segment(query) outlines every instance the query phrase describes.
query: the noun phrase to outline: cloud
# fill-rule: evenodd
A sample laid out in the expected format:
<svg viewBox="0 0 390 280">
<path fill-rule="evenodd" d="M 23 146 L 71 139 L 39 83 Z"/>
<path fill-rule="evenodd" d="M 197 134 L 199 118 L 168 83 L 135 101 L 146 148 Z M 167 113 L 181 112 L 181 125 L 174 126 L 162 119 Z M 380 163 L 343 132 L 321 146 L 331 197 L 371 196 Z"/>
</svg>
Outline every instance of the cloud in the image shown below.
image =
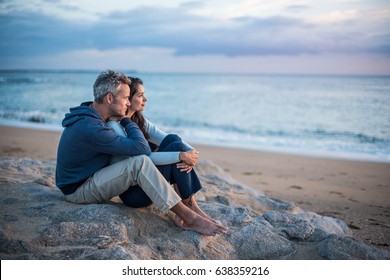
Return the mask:
<svg viewBox="0 0 390 280">
<path fill-rule="evenodd" d="M 254 16 L 255 13 L 246 12 L 244 8 L 259 4 L 247 0 L 237 16 L 226 18 L 218 18 L 205 14 L 193 12 L 197 9 L 207 9 L 206 2 L 194 1 L 169 7 L 158 6 L 154 7 L 137 6 L 127 10 L 115 10 L 102 14 L 96 13 L 84 20 L 69 20 L 68 16 L 58 16 L 58 13 L 72 10 L 80 14 L 85 8 L 72 5 L 67 6 L 61 1 L 49 1 L 48 5 L 55 5 L 55 9 L 43 12 L 41 6 L 29 11 L 17 9 L 10 6 L 0 14 L 0 63 L 7 61 L 12 57 L 39 57 L 74 53 L 83 54 L 87 57 L 93 57 L 93 52 L 112 55 L 119 50 L 143 50 L 150 49 L 168 52 L 170 56 L 182 57 L 178 62 L 187 60 L 190 56 L 206 58 L 210 56 L 233 58 L 263 56 L 308 56 L 326 54 L 345 54 L 372 53 L 390 55 L 390 33 L 387 29 L 390 17 L 390 6 L 361 10 L 332 10 L 325 14 L 306 15 L 313 7 L 302 4 L 284 5 L 287 14 Z M 296 12 L 299 16 L 293 15 L 292 10 Z M 279 0 L 278 5 L 285 2 Z"/>
<path fill-rule="evenodd" d="M 31 56 L 26 58 L 18 57 L 3 58 L 0 68 L 55 69 L 104 69 L 111 68 L 124 71 L 133 70 L 140 72 L 169 72 L 192 73 L 196 72 L 219 73 L 288 73 L 321 74 L 390 74 L 390 58 L 379 55 L 362 55 L 350 54 L 346 55 L 334 54 L 308 54 L 292 56 L 288 55 L 252 56 L 238 56 L 232 57 L 217 55 L 177 56 L 174 49 L 146 47 L 138 47 L 134 48 L 123 48 L 106 50 L 88 49 L 68 52 L 56 55 Z"/>
<path fill-rule="evenodd" d="M 47 54 L 60 53 L 65 51 L 91 47 L 90 43 L 90 31 L 94 32 L 90 25 L 82 25 L 75 23 L 36 13 L 16 13 L 11 15 L 4 15 L 0 16 L 0 24 L 2 27 L 0 35 L 1 36 L 0 45 L 0 52 L 2 56 L 7 55 L 13 56 L 17 55 L 21 56 Z"/>
<path fill-rule="evenodd" d="M 237 55 L 301 54 L 328 51 L 337 51 L 341 52 L 375 50 L 371 42 L 366 42 L 367 36 L 360 30 L 348 31 L 348 23 L 343 23 L 344 30 L 330 26 L 322 26 L 287 17 L 274 17 L 262 19 L 249 18 L 245 19 L 240 18 L 233 21 L 227 26 L 220 26 L 212 20 L 201 18 L 196 16 L 183 14 L 178 15 L 171 10 L 161 9 L 140 9 L 125 13 L 115 13 L 101 19 L 98 23 L 85 26 L 35 14 L 27 14 L 1 17 L 0 22 L 5 29 L 2 33 L 1 51 L 5 54 L 11 53 L 18 54 L 27 53 L 60 52 L 66 49 L 72 49 L 87 48 L 92 46 L 102 49 L 124 47 L 147 46 L 175 48 L 178 55 L 214 54 Z M 386 51 L 386 46 L 377 47 L 377 51 Z"/>
<path fill-rule="evenodd" d="M 290 5 L 285 8 L 287 11 L 292 12 L 290 11 L 294 12 L 298 12 L 303 11 L 311 8 L 310 7 L 309 5 L 296 4 L 294 5 Z"/>
</svg>

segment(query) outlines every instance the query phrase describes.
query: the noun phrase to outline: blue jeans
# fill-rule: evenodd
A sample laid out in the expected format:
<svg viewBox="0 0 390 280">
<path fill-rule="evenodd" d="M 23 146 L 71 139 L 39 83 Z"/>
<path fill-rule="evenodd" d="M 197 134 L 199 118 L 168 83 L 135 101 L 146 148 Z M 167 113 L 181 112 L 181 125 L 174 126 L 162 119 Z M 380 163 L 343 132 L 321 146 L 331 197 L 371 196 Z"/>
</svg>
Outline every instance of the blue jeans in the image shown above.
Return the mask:
<svg viewBox="0 0 390 280">
<path fill-rule="evenodd" d="M 183 199 L 186 199 L 190 197 L 202 188 L 200 181 L 194 169 L 192 169 L 190 173 L 180 171 L 176 166 L 176 164 L 170 164 L 168 165 L 158 165 L 156 166 L 166 180 L 172 184 L 177 184 L 179 192 L 179 196 Z M 130 207 L 137 208 L 149 206 L 152 202 L 143 190 L 137 185 L 136 186 L 132 186 L 126 191 L 120 195 L 120 197 L 124 204 Z M 158 148 L 158 152 L 182 151 L 186 151 L 186 148 L 179 136 L 172 134 L 168 134 L 163 140 Z"/>
</svg>

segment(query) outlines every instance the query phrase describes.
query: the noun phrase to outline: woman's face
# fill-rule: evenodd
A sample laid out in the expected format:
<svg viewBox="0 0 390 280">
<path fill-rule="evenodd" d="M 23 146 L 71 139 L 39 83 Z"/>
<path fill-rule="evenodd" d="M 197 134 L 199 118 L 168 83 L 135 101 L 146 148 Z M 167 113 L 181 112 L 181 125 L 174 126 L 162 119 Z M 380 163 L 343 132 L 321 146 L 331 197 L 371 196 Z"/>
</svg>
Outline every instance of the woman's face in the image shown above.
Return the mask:
<svg viewBox="0 0 390 280">
<path fill-rule="evenodd" d="M 136 88 L 136 93 L 135 93 L 130 101 L 131 104 L 128 110 L 136 112 L 139 111 L 143 111 L 145 107 L 147 100 L 144 93 L 144 89 L 143 85 L 139 84 Z"/>
</svg>

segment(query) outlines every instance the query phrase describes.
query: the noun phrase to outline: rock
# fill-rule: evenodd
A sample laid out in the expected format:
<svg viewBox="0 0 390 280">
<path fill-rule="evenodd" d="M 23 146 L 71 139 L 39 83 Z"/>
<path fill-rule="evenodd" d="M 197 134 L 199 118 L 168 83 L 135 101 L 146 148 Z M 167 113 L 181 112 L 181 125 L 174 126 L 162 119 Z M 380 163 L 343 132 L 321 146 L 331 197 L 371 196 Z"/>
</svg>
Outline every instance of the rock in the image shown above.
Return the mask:
<svg viewBox="0 0 390 280">
<path fill-rule="evenodd" d="M 211 216 L 229 226 L 229 232 L 224 236 L 206 237 L 191 231 L 183 231 L 174 224 L 172 214 L 163 214 L 153 206 L 141 209 L 133 209 L 125 206 L 116 198 L 106 204 L 77 205 L 65 201 L 62 194 L 54 184 L 55 161 L 37 161 L 25 158 L 1 157 L 0 162 L 0 204 L 1 208 L 0 229 L 0 259 L 97 259 L 101 260 L 118 259 L 292 259 L 390 259 L 390 252 L 367 244 L 351 236 L 351 232 L 346 224 L 340 220 L 304 211 L 293 203 L 282 201 L 268 197 L 235 181 L 218 166 L 208 161 L 200 162 L 196 168 L 204 187 L 196 196 L 200 207 Z"/>
<path fill-rule="evenodd" d="M 255 259 L 259 260 L 268 259 L 282 259 L 288 255 L 292 254 L 294 251 L 294 244 L 274 230 L 273 227 L 262 218 L 261 218 L 229 235 L 228 239 L 233 245 L 236 250 L 236 252 L 238 259 Z"/>
<path fill-rule="evenodd" d="M 264 218 L 268 221 L 281 232 L 286 234 L 291 239 L 303 240 L 310 239 L 310 241 L 319 241 L 331 234 L 336 234 L 344 236 L 350 235 L 351 231 L 343 221 L 334 218 L 321 216 L 315 213 L 309 212 L 305 212 L 297 214 L 289 214 L 276 211 L 270 211 L 264 214 Z M 312 237 L 315 232 L 316 234 Z"/>
<path fill-rule="evenodd" d="M 318 244 L 317 248 L 318 254 L 324 258 L 329 259 L 337 260 L 342 259 L 363 259 L 367 260 L 384 259 L 389 259 L 389 251 L 379 250 L 373 247 L 366 244 L 355 238 L 351 237 L 343 238 L 339 235 L 333 234 Z"/>
</svg>

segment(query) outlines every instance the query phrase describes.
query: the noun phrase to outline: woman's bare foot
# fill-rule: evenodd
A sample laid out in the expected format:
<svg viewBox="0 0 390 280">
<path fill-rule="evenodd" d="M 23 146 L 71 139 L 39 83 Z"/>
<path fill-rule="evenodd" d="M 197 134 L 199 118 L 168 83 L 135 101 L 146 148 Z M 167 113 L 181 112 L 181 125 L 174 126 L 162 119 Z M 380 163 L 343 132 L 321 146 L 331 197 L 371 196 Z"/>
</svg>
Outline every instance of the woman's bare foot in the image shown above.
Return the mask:
<svg viewBox="0 0 390 280">
<path fill-rule="evenodd" d="M 218 223 L 212 221 L 201 216 L 189 208 L 181 202 L 180 202 L 170 209 L 178 216 L 175 219 L 175 224 L 181 228 L 186 230 L 190 230 L 195 231 L 203 235 L 209 236 L 213 236 L 217 234 L 224 234 L 228 232 L 228 228 Z"/>
<path fill-rule="evenodd" d="M 202 217 L 211 221 L 214 223 L 221 225 L 222 225 L 222 222 L 219 220 L 214 219 L 207 215 L 199 206 L 196 201 L 194 196 L 191 196 L 190 198 L 183 200 L 182 200 L 184 204 L 185 205 L 196 213 Z"/>
<path fill-rule="evenodd" d="M 216 224 L 209 221 L 209 220 L 202 217 L 198 215 L 198 217 L 191 225 L 187 224 L 177 215 L 175 217 L 175 224 L 179 227 L 185 230 L 188 230 L 195 231 L 203 235 L 210 236 L 214 236 L 218 234 L 226 234 L 228 230 L 228 229 L 221 224 Z"/>
</svg>

